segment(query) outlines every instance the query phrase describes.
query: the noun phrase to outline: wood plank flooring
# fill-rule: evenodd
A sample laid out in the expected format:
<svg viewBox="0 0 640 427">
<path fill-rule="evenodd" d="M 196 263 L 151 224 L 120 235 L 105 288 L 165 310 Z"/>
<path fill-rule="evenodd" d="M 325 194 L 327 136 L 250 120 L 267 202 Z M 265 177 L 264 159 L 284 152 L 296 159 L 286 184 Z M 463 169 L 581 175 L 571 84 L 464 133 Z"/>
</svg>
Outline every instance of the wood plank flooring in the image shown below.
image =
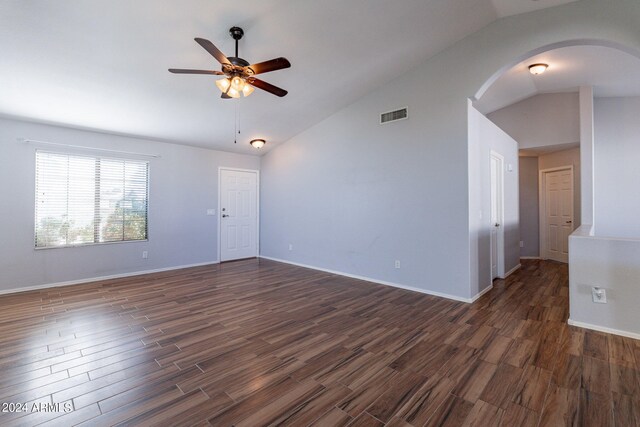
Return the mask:
<svg viewBox="0 0 640 427">
<path fill-rule="evenodd" d="M 637 426 L 640 421 L 640 341 L 567 326 L 568 306 L 567 266 L 553 262 L 525 261 L 522 268 L 471 305 L 265 260 L 254 259 L 216 265 L 9 295 L 0 297 L 0 403 L 27 403 L 28 412 L 0 413 L 0 426 L 63 425 L 259 426 L 264 425 L 333 426 Z"/>
</svg>

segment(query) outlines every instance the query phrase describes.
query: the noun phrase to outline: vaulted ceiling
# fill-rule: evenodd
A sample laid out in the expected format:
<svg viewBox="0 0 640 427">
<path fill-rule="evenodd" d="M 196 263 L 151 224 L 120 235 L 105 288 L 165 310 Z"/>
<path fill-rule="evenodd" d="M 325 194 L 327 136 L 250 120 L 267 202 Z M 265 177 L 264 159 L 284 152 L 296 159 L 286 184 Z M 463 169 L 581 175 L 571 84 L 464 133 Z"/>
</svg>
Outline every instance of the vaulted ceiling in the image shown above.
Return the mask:
<svg viewBox="0 0 640 427">
<path fill-rule="evenodd" d="M 475 104 L 476 108 L 484 113 L 489 113 L 540 93 L 577 92 L 580 86 L 592 86 L 596 97 L 640 96 L 640 58 L 611 47 L 585 45 L 559 48 L 537 55 L 518 64 L 501 75 Z M 536 63 L 547 63 L 549 67 L 546 72 L 540 75 L 532 75 L 528 70 L 528 66 Z"/>
<path fill-rule="evenodd" d="M 259 136 L 269 141 L 266 150 L 304 130 L 459 40 L 501 17 L 565 3 L 572 0 L 322 0 L 248 0 L 241 2 L 226 0 L 93 0 L 4 0 L 0 4 L 0 115 L 155 139 L 223 150 L 257 154 L 246 142 Z M 240 42 L 240 56 L 253 63 L 284 55 L 292 62 L 292 68 L 264 75 L 264 80 L 289 90 L 289 96 L 279 98 L 258 90 L 249 98 L 238 100 L 222 100 L 211 76 L 169 74 L 167 67 L 217 69 L 220 65 L 192 40 L 195 36 L 209 39 L 230 56 L 234 47 L 227 29 L 235 25 L 243 27 L 246 35 Z M 239 121 L 241 133 L 234 144 L 236 117 Z"/>
</svg>

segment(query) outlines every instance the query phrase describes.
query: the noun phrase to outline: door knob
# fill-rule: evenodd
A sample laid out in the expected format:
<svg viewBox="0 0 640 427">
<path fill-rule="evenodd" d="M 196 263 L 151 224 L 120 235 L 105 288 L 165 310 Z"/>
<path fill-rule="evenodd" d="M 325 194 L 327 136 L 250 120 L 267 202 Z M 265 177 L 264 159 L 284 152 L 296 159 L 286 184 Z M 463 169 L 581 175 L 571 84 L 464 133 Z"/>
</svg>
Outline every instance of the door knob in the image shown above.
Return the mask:
<svg viewBox="0 0 640 427">
<path fill-rule="evenodd" d="M 222 217 L 225 218 L 229 216 L 228 214 L 223 214 Z"/>
<path fill-rule="evenodd" d="M 495 223 L 495 227 L 499 227 L 501 225 L 499 223 Z"/>
</svg>

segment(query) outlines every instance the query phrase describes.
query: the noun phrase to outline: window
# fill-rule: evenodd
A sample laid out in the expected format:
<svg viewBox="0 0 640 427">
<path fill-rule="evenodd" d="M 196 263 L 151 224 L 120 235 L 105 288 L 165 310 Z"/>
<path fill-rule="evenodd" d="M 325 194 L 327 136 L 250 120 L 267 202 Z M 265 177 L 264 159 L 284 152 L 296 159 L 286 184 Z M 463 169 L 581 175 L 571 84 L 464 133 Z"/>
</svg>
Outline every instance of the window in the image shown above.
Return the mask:
<svg viewBox="0 0 640 427">
<path fill-rule="evenodd" d="M 36 155 L 36 191 L 35 244 L 36 248 L 72 246 L 90 244 L 127 241 L 146 240 L 148 233 L 147 215 L 148 211 L 148 162 L 144 161 L 56 153 L 37 150 Z"/>
</svg>

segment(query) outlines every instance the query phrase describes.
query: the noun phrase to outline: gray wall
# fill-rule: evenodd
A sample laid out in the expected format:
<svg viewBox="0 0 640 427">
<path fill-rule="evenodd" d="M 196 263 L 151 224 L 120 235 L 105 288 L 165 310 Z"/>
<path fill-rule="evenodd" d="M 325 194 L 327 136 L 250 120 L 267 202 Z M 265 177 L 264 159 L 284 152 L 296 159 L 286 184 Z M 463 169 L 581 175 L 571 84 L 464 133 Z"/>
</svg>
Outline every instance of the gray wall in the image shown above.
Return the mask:
<svg viewBox="0 0 640 427">
<path fill-rule="evenodd" d="M 469 232 L 470 254 L 470 277 L 471 295 L 475 296 L 492 284 L 491 269 L 491 245 L 490 234 L 494 226 L 491 220 L 491 173 L 490 160 L 492 151 L 504 157 L 503 184 L 503 217 L 501 221 L 503 232 L 503 264 L 498 263 L 498 275 L 503 277 L 519 265 L 519 242 L 518 149 L 517 142 L 473 107 L 469 105 Z"/>
<path fill-rule="evenodd" d="M 630 97 L 628 98 L 606 98 L 596 99 L 594 109 L 595 145 L 594 168 L 595 190 L 594 199 L 595 203 L 594 222 L 596 235 L 629 238 L 640 238 L 640 199 L 639 195 L 640 171 L 640 97 Z"/>
<path fill-rule="evenodd" d="M 640 97 L 623 98 L 602 98 L 594 100 L 594 222 L 593 227 L 583 226 L 570 237 L 570 322 L 578 325 L 625 335 L 640 339 L 640 313 L 637 302 L 640 298 L 640 288 L 638 280 L 640 272 L 640 201 L 638 194 L 640 146 L 637 139 L 640 134 Z M 605 288 L 607 295 L 607 304 L 592 303 L 591 290 L 594 286 Z"/>
<path fill-rule="evenodd" d="M 465 298 L 472 297 L 470 277 L 467 99 L 475 95 L 485 82 L 503 68 L 512 66 L 541 47 L 568 40 L 607 39 L 640 50 L 640 32 L 636 24 L 640 19 L 640 3 L 622 0 L 584 0 L 558 7 L 499 20 L 430 59 L 266 154 L 262 162 L 261 254 L 267 256 Z M 403 106 L 409 106 L 410 119 L 382 126 L 378 124 L 380 112 Z M 394 260 L 402 260 L 402 269 L 394 269 Z"/>
<path fill-rule="evenodd" d="M 539 257 L 539 189 L 538 184 L 539 178 L 538 157 L 519 157 L 519 163 L 520 229 L 520 239 L 524 245 L 520 250 L 520 257 Z"/>
<path fill-rule="evenodd" d="M 542 170 L 566 166 L 573 166 L 574 176 L 573 209 L 574 207 L 574 230 L 581 225 L 581 169 L 580 148 L 574 148 L 576 149 L 564 150 L 539 156 L 539 169 Z"/>
<path fill-rule="evenodd" d="M 61 282 L 192 264 L 218 261 L 217 238 L 217 216 L 205 216 L 208 208 L 217 208 L 217 188 L 218 166 L 226 166 L 259 169 L 259 157 L 241 155 L 145 140 L 4 119 L 0 119 L 0 191 L 2 203 L 0 211 L 0 291 Z M 133 152 L 160 154 L 162 158 L 150 159 L 149 242 L 132 242 L 71 248 L 34 250 L 35 145 L 17 143 L 17 138 L 21 138 Z M 59 150 L 63 148 L 42 145 L 42 149 Z M 149 258 L 145 260 L 141 256 L 143 249 L 149 252 Z"/>
<path fill-rule="evenodd" d="M 578 143 L 580 139 L 580 122 L 579 99 L 578 93 L 553 93 L 536 95 L 491 113 L 486 116 L 495 123 L 518 142 L 520 149 L 548 146 L 553 146 Z"/>
</svg>

